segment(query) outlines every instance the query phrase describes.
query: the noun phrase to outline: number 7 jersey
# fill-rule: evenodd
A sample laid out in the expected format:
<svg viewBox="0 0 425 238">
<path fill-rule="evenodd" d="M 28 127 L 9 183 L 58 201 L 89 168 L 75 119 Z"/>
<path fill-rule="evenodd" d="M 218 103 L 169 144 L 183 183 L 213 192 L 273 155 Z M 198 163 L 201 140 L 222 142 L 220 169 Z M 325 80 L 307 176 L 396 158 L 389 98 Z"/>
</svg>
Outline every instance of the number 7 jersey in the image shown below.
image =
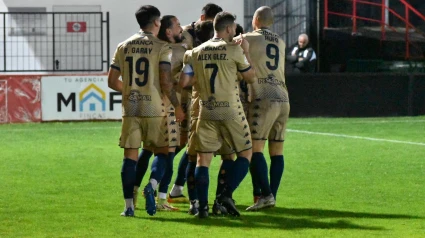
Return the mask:
<svg viewBox="0 0 425 238">
<path fill-rule="evenodd" d="M 253 66 L 256 71 L 257 80 L 252 84 L 250 85 L 252 90 L 250 93 L 252 100 L 259 100 L 263 99 L 276 102 L 282 102 L 286 103 L 289 102 L 288 93 L 285 82 L 285 44 L 281 38 L 276 34 L 267 29 L 261 29 L 245 34 L 245 38 L 249 43 L 250 47 L 249 51 Z"/>
<path fill-rule="evenodd" d="M 243 109 L 240 101 L 237 72 L 244 72 L 250 69 L 251 67 L 246 58 L 241 47 L 233 43 L 229 43 L 222 39 L 212 39 L 191 50 L 192 54 L 188 62 L 193 67 L 194 75 L 196 79 L 196 86 L 199 91 L 200 103 L 200 114 L 199 118 L 202 120 L 231 120 L 243 115 Z"/>
<path fill-rule="evenodd" d="M 122 110 L 123 116 L 152 117 L 162 117 L 166 115 L 160 83 L 159 68 L 159 64 L 170 64 L 172 55 L 172 51 L 167 42 L 160 40 L 150 33 L 140 31 L 134 35 L 118 45 L 110 67 L 120 71 L 123 84 L 122 97 Z"/>
</svg>

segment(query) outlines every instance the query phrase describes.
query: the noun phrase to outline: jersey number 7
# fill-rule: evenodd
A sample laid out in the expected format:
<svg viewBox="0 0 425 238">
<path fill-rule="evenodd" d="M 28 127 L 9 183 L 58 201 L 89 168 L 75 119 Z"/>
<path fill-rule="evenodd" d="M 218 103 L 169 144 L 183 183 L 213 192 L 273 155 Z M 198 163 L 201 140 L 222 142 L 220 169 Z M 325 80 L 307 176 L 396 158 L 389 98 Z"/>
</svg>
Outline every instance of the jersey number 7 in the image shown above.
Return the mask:
<svg viewBox="0 0 425 238">
<path fill-rule="evenodd" d="M 209 69 L 207 68 L 213 69 L 210 79 L 210 83 L 211 93 L 214 94 L 215 92 L 215 79 L 217 75 L 218 71 L 218 67 L 217 64 L 213 63 L 214 64 L 207 64 L 205 65 L 205 69 Z"/>
</svg>

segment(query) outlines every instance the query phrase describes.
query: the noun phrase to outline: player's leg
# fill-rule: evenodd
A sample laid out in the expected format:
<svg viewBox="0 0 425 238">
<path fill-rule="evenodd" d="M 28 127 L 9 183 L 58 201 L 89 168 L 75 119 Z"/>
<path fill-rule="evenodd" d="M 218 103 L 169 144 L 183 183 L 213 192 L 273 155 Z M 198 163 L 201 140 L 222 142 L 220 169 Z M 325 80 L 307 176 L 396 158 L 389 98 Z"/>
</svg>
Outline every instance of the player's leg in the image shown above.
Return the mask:
<svg viewBox="0 0 425 238">
<path fill-rule="evenodd" d="M 249 112 L 249 119 L 253 142 L 253 153 L 250 170 L 254 183 L 260 186 L 261 193 L 259 198 L 253 200 L 256 200 L 253 205 L 247 208 L 248 211 L 254 211 L 268 207 L 272 207 L 276 204 L 270 188 L 267 163 L 263 153 L 266 141 L 270 133 L 270 131 L 274 123 L 280 112 L 279 108 L 276 105 L 266 101 L 255 101 L 250 105 Z"/>
<path fill-rule="evenodd" d="M 213 155 L 212 151 L 217 151 L 221 147 L 221 143 L 219 139 L 220 135 L 219 123 L 216 121 L 198 120 L 196 130 L 196 149 L 198 153 L 197 159 L 197 163 L 195 171 L 195 180 L 197 193 L 199 201 L 199 207 L 198 214 L 194 215 L 200 218 L 204 218 L 208 217 L 208 213 L 209 209 L 208 204 L 209 173 L 209 168 Z"/>
<path fill-rule="evenodd" d="M 147 171 L 150 159 L 153 154 L 153 148 L 146 147 L 144 146 L 141 152 L 138 157 L 136 169 L 136 177 L 134 186 L 133 191 L 133 201 L 135 209 L 137 207 L 138 193 L 141 183 L 146 172 Z"/>
<path fill-rule="evenodd" d="M 188 154 L 188 162 L 186 172 L 186 176 L 188 192 L 188 195 L 190 202 L 189 214 L 194 215 L 198 213 L 199 204 L 195 180 L 195 172 L 197 160 L 196 145 L 196 129 L 197 119 L 192 119 L 191 123 L 188 142 L 187 149 L 186 153 Z"/>
<path fill-rule="evenodd" d="M 281 111 L 270 132 L 269 139 L 269 150 L 271 162 L 270 167 L 270 184 L 271 190 L 276 200 L 277 193 L 284 170 L 284 154 L 283 156 L 285 135 L 290 108 L 289 103 L 283 103 L 282 105 L 278 105 Z"/>
<path fill-rule="evenodd" d="M 143 127 L 147 129 L 144 132 L 145 139 L 144 143 L 148 146 L 154 147 L 154 154 L 155 156 L 151 166 L 151 172 L 149 182 L 144 189 L 144 193 L 146 201 L 146 210 L 148 214 L 152 216 L 156 213 L 156 206 L 155 202 L 154 193 L 159 183 L 162 179 L 165 172 L 168 156 L 168 148 L 169 142 L 167 128 L 167 117 L 154 117 L 152 118 L 144 118 L 143 123 Z"/>
<path fill-rule="evenodd" d="M 234 162 L 227 181 L 227 185 L 222 194 L 218 197 L 218 201 L 224 206 L 225 206 L 230 214 L 235 216 L 239 216 L 240 214 L 236 208 L 233 201 L 232 196 L 233 193 L 248 173 L 250 161 L 252 156 L 252 147 L 251 136 L 249 132 L 249 127 L 244 115 L 240 117 L 236 119 L 223 122 L 222 133 L 229 139 L 227 140 L 233 143 L 232 149 L 233 147 L 236 151 L 237 157 Z"/>
<path fill-rule="evenodd" d="M 185 151 L 181 157 L 179 163 L 177 171 L 177 175 L 173 186 L 168 196 L 168 202 L 173 203 L 186 203 L 189 201 L 183 194 L 183 189 L 186 182 L 186 170 L 188 163 L 188 155 L 186 151 Z M 183 126 L 183 125 L 179 128 L 180 132 L 180 144 L 178 148 L 179 150 L 184 149 L 188 139 L 188 132 L 186 131 L 180 131 L 183 130 L 187 130 Z M 186 119 L 181 123 L 187 123 Z M 176 152 L 176 156 L 178 154 L 177 150 Z"/>
<path fill-rule="evenodd" d="M 248 211 L 254 211 L 265 208 L 275 206 L 275 200 L 272 194 L 271 188 L 269 183 L 267 163 L 263 153 L 265 144 L 265 140 L 253 140 L 253 154 L 250 167 L 251 175 L 255 178 L 255 182 L 257 182 L 261 189 L 261 195 L 258 199 L 254 204 L 246 209 Z"/>
<path fill-rule="evenodd" d="M 133 191 L 136 175 L 136 167 L 138 156 L 138 150 L 140 147 L 142 138 L 142 134 L 140 126 L 140 119 L 135 117 L 123 117 L 122 122 L 122 128 L 120 140 L 120 147 L 124 149 L 124 157 L 121 172 L 122 187 L 125 203 L 125 208 L 123 213 L 120 214 L 123 216 L 134 216 Z"/>
<path fill-rule="evenodd" d="M 167 196 L 168 188 L 172 178 L 173 172 L 173 164 L 175 153 L 175 147 L 169 147 L 168 152 L 168 156 L 166 160 L 166 166 L 164 174 L 162 179 L 160 182 L 158 190 L 158 201 L 157 208 L 158 210 L 167 211 L 178 211 L 179 209 L 169 204 L 167 200 Z"/>
<path fill-rule="evenodd" d="M 214 201 L 213 208 L 212 206 L 212 211 L 214 215 L 226 215 L 228 214 L 227 210 L 224 206 L 219 203 L 217 197 L 222 194 L 224 190 L 227 185 L 227 182 L 229 174 L 233 167 L 234 160 L 235 155 L 233 150 L 227 151 L 225 149 L 223 150 L 224 144 L 218 153 L 221 154 L 221 163 L 218 174 L 217 179 L 216 199 Z"/>
<path fill-rule="evenodd" d="M 173 172 L 174 159 L 175 155 L 176 147 L 179 146 L 180 140 L 179 126 L 176 120 L 174 110 L 171 106 L 167 117 L 168 129 L 168 137 L 169 141 L 168 156 L 166 160 L 166 165 L 164 174 L 159 186 L 158 191 L 159 191 L 158 196 L 158 200 L 157 209 L 165 211 L 176 211 L 179 209 L 172 206 L 168 203 L 167 198 L 168 188 L 172 178 Z"/>
</svg>

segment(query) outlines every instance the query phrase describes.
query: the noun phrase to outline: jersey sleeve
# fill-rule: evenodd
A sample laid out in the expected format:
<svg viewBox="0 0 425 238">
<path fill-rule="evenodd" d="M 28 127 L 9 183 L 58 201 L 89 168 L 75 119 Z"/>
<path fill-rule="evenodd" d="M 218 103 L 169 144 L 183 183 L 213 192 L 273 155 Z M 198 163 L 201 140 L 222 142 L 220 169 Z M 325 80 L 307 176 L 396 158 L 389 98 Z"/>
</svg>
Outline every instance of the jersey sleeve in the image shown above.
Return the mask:
<svg viewBox="0 0 425 238">
<path fill-rule="evenodd" d="M 172 48 L 167 44 L 165 44 L 162 48 L 160 52 L 159 59 L 159 64 L 170 64 L 171 66 L 172 52 Z"/>
<path fill-rule="evenodd" d="M 187 50 L 184 55 L 183 60 L 183 70 L 182 70 L 185 74 L 192 75 L 193 77 L 194 73 L 192 63 L 192 50 Z"/>
<path fill-rule="evenodd" d="M 237 65 L 237 68 L 238 72 L 242 73 L 248 71 L 251 67 L 241 47 L 240 46 L 236 46 L 238 47 L 235 47 L 234 56 L 235 61 Z"/>
<path fill-rule="evenodd" d="M 119 71 L 121 71 L 120 64 L 120 59 L 119 55 L 121 47 L 121 45 L 118 45 L 117 49 L 116 50 L 112 59 L 112 61 L 110 67 L 111 68 L 115 69 Z"/>
</svg>

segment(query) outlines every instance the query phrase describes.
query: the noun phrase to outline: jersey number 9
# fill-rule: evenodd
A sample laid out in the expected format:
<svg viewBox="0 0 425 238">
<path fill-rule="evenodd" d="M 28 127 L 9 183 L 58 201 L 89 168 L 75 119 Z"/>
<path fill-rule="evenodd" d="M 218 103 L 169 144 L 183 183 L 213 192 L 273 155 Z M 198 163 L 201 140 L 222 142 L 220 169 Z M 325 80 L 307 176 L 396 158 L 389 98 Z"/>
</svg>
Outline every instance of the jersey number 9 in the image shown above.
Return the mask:
<svg viewBox="0 0 425 238">
<path fill-rule="evenodd" d="M 267 57 L 273 60 L 274 60 L 274 62 L 268 61 L 266 63 L 267 68 L 270 70 L 275 70 L 278 68 L 279 62 L 279 49 L 276 45 L 272 44 L 268 44 L 266 47 L 266 51 Z"/>
<path fill-rule="evenodd" d="M 125 61 L 127 61 L 129 65 L 129 86 L 132 86 L 133 80 L 133 76 L 134 68 L 137 75 L 142 76 L 143 74 L 143 81 L 140 81 L 140 77 L 134 78 L 136 84 L 140 87 L 142 87 L 146 85 L 148 81 L 149 64 L 149 60 L 147 58 L 143 57 L 139 58 L 134 64 L 133 57 L 129 56 L 127 57 L 126 57 Z M 143 64 L 143 69 L 142 67 Z"/>
</svg>

